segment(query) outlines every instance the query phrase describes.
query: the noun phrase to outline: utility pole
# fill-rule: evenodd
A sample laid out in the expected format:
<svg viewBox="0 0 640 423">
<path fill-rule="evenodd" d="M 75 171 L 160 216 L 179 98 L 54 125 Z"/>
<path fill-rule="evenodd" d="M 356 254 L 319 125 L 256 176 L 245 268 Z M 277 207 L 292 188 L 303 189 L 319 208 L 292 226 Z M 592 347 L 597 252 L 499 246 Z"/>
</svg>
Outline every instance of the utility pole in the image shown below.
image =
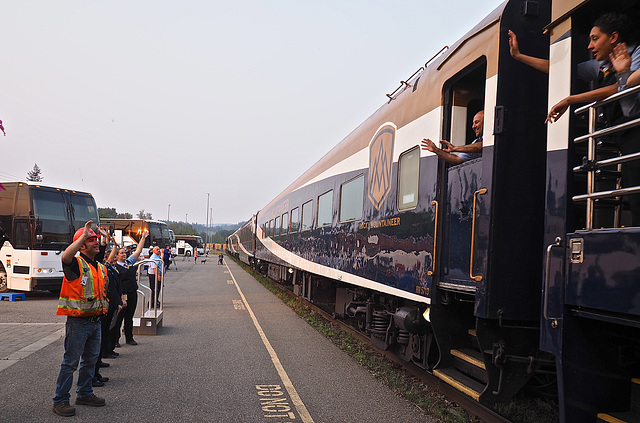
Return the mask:
<svg viewBox="0 0 640 423">
<path fill-rule="evenodd" d="M 171 204 L 168 204 L 168 209 L 167 220 L 167 224 L 169 223 L 170 211 Z"/>
<path fill-rule="evenodd" d="M 207 197 L 206 222 L 206 241 L 207 249 L 208 251 L 209 237 L 209 201 L 210 195 L 211 194 L 207 193 Z"/>
</svg>

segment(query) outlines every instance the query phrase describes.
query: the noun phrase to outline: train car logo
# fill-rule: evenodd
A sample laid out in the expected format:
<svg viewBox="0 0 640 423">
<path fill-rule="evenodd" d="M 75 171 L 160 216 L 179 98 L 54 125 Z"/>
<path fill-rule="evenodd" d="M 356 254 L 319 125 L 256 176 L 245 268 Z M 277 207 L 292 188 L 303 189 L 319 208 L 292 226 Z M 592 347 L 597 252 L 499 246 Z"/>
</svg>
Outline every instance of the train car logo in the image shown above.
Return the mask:
<svg viewBox="0 0 640 423">
<path fill-rule="evenodd" d="M 385 125 L 377 132 L 372 141 L 369 148 L 370 156 L 369 160 L 368 195 L 369 198 L 378 211 L 390 192 L 391 188 L 393 157 L 393 152 L 395 137 L 395 128 L 389 125 Z"/>
</svg>

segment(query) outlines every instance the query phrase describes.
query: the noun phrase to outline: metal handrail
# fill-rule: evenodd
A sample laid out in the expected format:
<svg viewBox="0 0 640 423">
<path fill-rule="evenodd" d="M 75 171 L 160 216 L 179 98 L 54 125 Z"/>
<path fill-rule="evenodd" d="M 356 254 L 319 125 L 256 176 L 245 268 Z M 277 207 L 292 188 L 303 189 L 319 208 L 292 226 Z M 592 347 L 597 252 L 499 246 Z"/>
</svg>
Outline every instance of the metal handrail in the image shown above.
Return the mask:
<svg viewBox="0 0 640 423">
<path fill-rule="evenodd" d="M 636 87 L 629 88 L 614 94 L 606 98 L 590 103 L 575 110 L 573 114 L 578 115 L 584 113 L 592 107 L 599 107 L 617 100 L 624 97 L 640 92 L 640 85 Z"/>
<path fill-rule="evenodd" d="M 138 285 L 143 287 L 148 290 L 149 290 L 150 294 L 154 294 L 153 290 L 148 286 L 144 284 L 140 281 L 140 276 L 143 266 L 139 266 L 142 264 L 153 262 L 157 264 L 160 262 L 161 274 L 159 283 L 160 287 L 158 287 L 158 283 L 156 283 L 155 290 L 155 295 L 150 295 L 150 298 L 155 298 L 155 301 L 153 301 L 153 306 L 152 308 L 150 303 L 147 309 L 146 300 L 143 304 L 142 308 L 142 312 L 143 316 L 147 310 L 149 311 L 153 308 L 154 315 L 157 315 L 157 309 L 158 311 L 157 303 L 160 302 L 160 310 L 164 309 L 163 308 L 164 280 L 165 271 L 164 266 L 164 262 L 152 259 L 144 259 L 133 264 L 138 267 L 137 271 L 137 275 Z"/>
<path fill-rule="evenodd" d="M 438 227 L 438 217 L 439 205 L 436 200 L 432 200 L 430 205 L 435 205 L 434 233 L 433 248 L 433 259 L 432 270 L 427 272 L 428 276 L 432 276 L 434 274 L 436 267 L 436 259 L 437 261 L 436 254 L 437 243 Z"/>
<path fill-rule="evenodd" d="M 545 290 L 543 302 L 543 316 L 545 320 L 552 320 L 552 327 L 557 327 L 557 317 L 549 317 L 548 310 L 549 290 L 550 272 L 551 252 L 553 248 L 562 247 L 562 240 L 560 237 L 556 237 L 553 244 L 548 245 L 546 252 L 545 269 L 545 275 L 544 284 Z"/>
<path fill-rule="evenodd" d="M 589 111 L 589 129 L 586 135 L 574 138 L 574 143 L 588 141 L 587 160 L 584 165 L 575 167 L 574 172 L 586 171 L 587 179 L 586 194 L 573 196 L 573 201 L 586 201 L 586 230 L 592 230 L 594 226 L 594 216 L 595 200 L 606 198 L 619 198 L 620 196 L 640 193 L 640 186 L 622 188 L 618 179 L 617 190 L 596 191 L 596 171 L 603 167 L 616 165 L 620 166 L 623 163 L 640 159 L 640 152 L 633 153 L 596 162 L 597 138 L 616 133 L 631 128 L 640 126 L 640 118 L 636 118 L 620 124 L 596 131 L 596 108 L 635 94 L 640 93 L 640 85 L 614 94 L 604 99 L 596 101 L 575 110 L 575 115 Z M 618 227 L 620 223 L 621 206 L 615 209 L 613 227 Z"/>
<path fill-rule="evenodd" d="M 620 156 L 603 160 L 597 161 L 590 164 L 593 168 L 593 170 L 597 170 L 606 167 L 610 166 L 624 163 L 640 159 L 640 152 L 627 155 Z M 573 171 L 576 172 L 585 171 L 584 165 L 573 167 Z"/>
<path fill-rule="evenodd" d="M 476 215 L 476 210 L 477 196 L 488 193 L 486 188 L 482 188 L 479 190 L 475 191 L 474 196 L 473 206 L 472 229 L 472 233 L 470 259 L 470 265 L 469 274 L 470 278 L 477 282 L 481 282 L 484 276 L 479 275 L 473 276 L 474 253 L 475 237 Z"/>
</svg>

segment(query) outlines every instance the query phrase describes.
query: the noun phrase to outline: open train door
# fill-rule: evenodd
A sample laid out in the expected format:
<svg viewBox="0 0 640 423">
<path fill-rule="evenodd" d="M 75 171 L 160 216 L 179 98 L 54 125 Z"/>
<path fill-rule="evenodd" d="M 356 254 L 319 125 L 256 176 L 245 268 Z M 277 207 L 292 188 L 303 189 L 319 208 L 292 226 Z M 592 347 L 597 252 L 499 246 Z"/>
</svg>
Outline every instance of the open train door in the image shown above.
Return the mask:
<svg viewBox="0 0 640 423">
<path fill-rule="evenodd" d="M 475 231 L 477 198 L 482 192 L 482 157 L 453 166 L 449 166 L 441 171 L 447 176 L 443 180 L 443 188 L 445 209 L 443 215 L 442 277 L 439 284 L 441 288 L 467 292 L 473 295 L 476 290 L 476 282 L 472 277 L 476 270 L 473 265 L 475 244 L 473 235 Z M 471 143 L 476 137 L 472 129 L 473 117 L 484 108 L 484 90 L 486 78 L 486 60 L 480 59 L 455 76 L 445 87 L 444 97 L 445 101 L 443 121 L 443 139 L 448 140 L 455 145 L 463 145 Z"/>
</svg>

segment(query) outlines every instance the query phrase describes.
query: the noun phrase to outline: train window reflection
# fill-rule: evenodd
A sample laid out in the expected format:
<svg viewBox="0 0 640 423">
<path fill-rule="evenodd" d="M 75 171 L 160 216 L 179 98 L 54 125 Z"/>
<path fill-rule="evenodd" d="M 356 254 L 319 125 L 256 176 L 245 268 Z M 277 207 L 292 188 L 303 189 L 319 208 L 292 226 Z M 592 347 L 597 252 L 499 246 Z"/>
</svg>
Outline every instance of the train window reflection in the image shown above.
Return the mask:
<svg viewBox="0 0 640 423">
<path fill-rule="evenodd" d="M 313 200 L 310 200 L 302 205 L 302 224 L 301 229 L 302 231 L 312 229 L 313 221 L 312 208 Z"/>
<path fill-rule="evenodd" d="M 269 236 L 274 236 L 274 230 L 275 226 L 274 221 L 272 218 L 269 223 Z"/>
<path fill-rule="evenodd" d="M 281 233 L 281 229 L 280 216 L 279 216 L 275 218 L 275 236 L 279 236 Z"/>
<path fill-rule="evenodd" d="M 345 183 L 341 186 L 340 197 L 340 213 L 339 218 L 341 222 L 357 220 L 362 219 L 364 196 L 364 175 L 359 175 L 359 176 Z"/>
<path fill-rule="evenodd" d="M 285 235 L 288 233 L 288 226 L 289 222 L 288 217 L 288 213 L 284 213 L 282 216 L 282 234 Z"/>
<path fill-rule="evenodd" d="M 398 189 L 397 200 L 398 210 L 408 210 L 416 207 L 418 203 L 419 169 L 420 151 L 418 146 L 400 155 L 398 163 Z"/>
<path fill-rule="evenodd" d="M 292 209 L 291 212 L 291 232 L 294 233 L 299 231 L 299 224 L 300 226 L 299 219 L 299 208 L 295 207 L 297 208 Z"/>
<path fill-rule="evenodd" d="M 333 189 L 323 194 L 318 197 L 317 227 L 329 226 L 332 224 L 333 206 Z"/>
</svg>

